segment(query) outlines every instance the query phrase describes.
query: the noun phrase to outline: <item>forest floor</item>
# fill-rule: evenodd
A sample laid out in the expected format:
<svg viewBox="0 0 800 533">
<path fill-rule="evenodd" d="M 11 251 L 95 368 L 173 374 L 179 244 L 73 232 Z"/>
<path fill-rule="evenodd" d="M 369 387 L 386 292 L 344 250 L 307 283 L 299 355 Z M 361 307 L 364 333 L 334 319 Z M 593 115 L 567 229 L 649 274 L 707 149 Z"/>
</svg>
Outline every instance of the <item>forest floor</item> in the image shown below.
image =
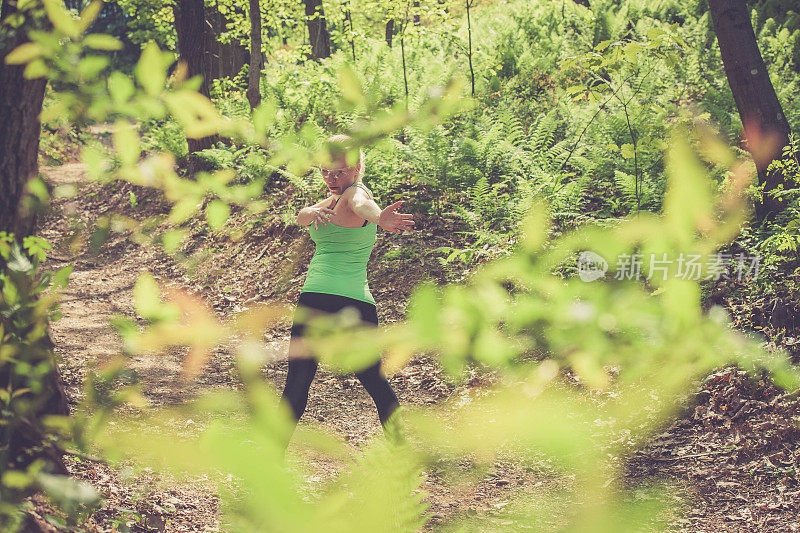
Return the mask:
<svg viewBox="0 0 800 533">
<path fill-rule="evenodd" d="M 61 301 L 62 317 L 50 326 L 68 395 L 73 406 L 80 400 L 88 367 L 105 363 L 121 353 L 122 343 L 108 323 L 116 314 L 135 318 L 132 288 L 141 271 L 150 270 L 162 285 L 178 287 L 204 298 L 223 319 L 255 302 L 295 302 L 312 248 L 302 232 L 275 212 L 249 226 L 244 213 L 234 213 L 225 230 L 211 236 L 199 223 L 193 230 L 186 251 L 206 250 L 208 257 L 191 272 L 162 253 L 134 243 L 129 235 L 113 234 L 97 256 L 89 254 L 85 245 L 69 237 L 109 210 L 139 218 L 166 210 L 166 204 L 154 193 L 128 185 L 87 183 L 82 164 L 70 163 L 41 169 L 50 184 L 75 184 L 81 192 L 72 199 L 54 199 L 51 212 L 41 220 L 38 234 L 55 245 L 45 266 L 53 270 L 72 262 L 75 267 Z M 800 531 L 800 510 L 798 403 L 796 398 L 728 367 L 707 378 L 676 421 L 626 463 L 631 484 L 670 480 L 676 488 L 677 513 L 672 524 L 676 531 Z M 125 524 L 134 531 L 223 531 L 214 484 L 206 478 L 178 482 L 156 472 L 114 468 L 102 462 L 68 456 L 68 466 L 73 475 L 92 484 L 104 498 L 102 506 L 88 517 L 81 531 L 116 531 Z M 455 517 L 471 516 L 482 529 L 525 529 L 503 509 L 520 494 L 551 498 L 569 485 L 569 479 L 546 469 L 500 459 L 487 468 L 465 458 L 454 465 L 426 465 L 421 487 L 429 508 L 424 530 L 448 530 L 456 526 Z M 451 244 L 452 227 L 419 215 L 415 236 L 379 236 L 369 282 L 377 299 L 382 324 L 401 319 L 412 287 L 423 279 L 441 280 L 445 272 L 424 250 Z M 310 424 L 348 444 L 354 455 L 382 433 L 372 401 L 354 377 L 327 372 L 323 366 L 312 385 L 308 407 L 301 424 Z M 136 356 L 129 361 L 147 398 L 154 407 L 178 405 L 206 391 L 241 387 L 234 367 L 234 346 L 219 346 L 197 379 L 189 387 L 178 379 L 184 351 Z M 463 395 L 474 395 L 492 383 L 492 376 L 477 373 L 457 387 L 448 382 L 434 360 L 419 355 L 389 379 L 402 404 L 412 406 L 440 406 Z M 290 447 L 289 456 L 306 464 L 309 488 L 323 487 L 348 467 L 346 463 L 316 456 L 297 456 Z M 280 356 L 263 367 L 264 378 L 279 394 L 288 366 Z M 264 340 L 276 354 L 286 353 L 289 323 L 282 323 Z M 54 512 L 44 497 L 35 496 L 33 512 L 43 516 Z M 552 514 L 553 529 L 568 502 L 560 501 Z M 392 249 L 396 260 L 374 261 Z M 186 434 L 200 431 L 186 420 Z"/>
</svg>

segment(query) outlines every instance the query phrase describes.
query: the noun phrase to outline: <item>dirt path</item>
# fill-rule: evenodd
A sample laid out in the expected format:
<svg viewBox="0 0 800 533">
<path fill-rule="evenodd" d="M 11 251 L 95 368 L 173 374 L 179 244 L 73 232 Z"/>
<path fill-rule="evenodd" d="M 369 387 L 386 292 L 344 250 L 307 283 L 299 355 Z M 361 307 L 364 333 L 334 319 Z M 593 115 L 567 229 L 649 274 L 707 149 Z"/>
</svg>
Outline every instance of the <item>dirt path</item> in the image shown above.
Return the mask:
<svg viewBox="0 0 800 533">
<path fill-rule="evenodd" d="M 52 214 L 43 218 L 38 233 L 56 246 L 45 265 L 53 269 L 74 261 L 74 271 L 61 303 L 62 318 L 50 325 L 67 391 L 74 405 L 79 399 L 88 367 L 105 363 L 121 353 L 122 344 L 108 323 L 117 313 L 135 319 L 132 289 L 139 274 L 147 268 L 163 284 L 177 286 L 204 297 L 223 317 L 248 301 L 296 300 L 303 271 L 281 271 L 283 265 L 307 252 L 301 236 L 277 216 L 262 222 L 240 242 L 195 230 L 189 246 L 209 249 L 211 259 L 190 275 L 168 257 L 140 246 L 125 236 L 114 236 L 94 258 L 80 244 L 71 251 L 67 243 L 76 228 L 87 227 L 104 211 L 129 209 L 132 216 L 163 212 L 164 205 L 141 190 L 86 183 L 83 166 L 74 163 L 42 170 L 50 184 L 76 184 L 81 192 L 73 199 L 54 199 Z M 800 531 L 798 421 L 800 406 L 793 398 L 762 384 L 748 382 L 734 371 L 726 371 L 711 379 L 697 395 L 694 406 L 631 461 L 630 476 L 633 481 L 665 477 L 677 480 L 685 513 L 673 526 L 680 531 Z M 215 488 L 206 478 L 179 484 L 149 471 L 133 476 L 99 462 L 71 460 L 68 465 L 75 476 L 93 484 L 105 498 L 103 507 L 92 515 L 82 528 L 87 531 L 112 531 L 119 520 L 138 531 L 216 531 L 225 528 L 220 522 Z M 517 530 L 526 526 L 503 511 L 508 502 L 526 492 L 532 500 L 550 501 L 565 481 L 534 467 L 501 461 L 482 469 L 463 458 L 455 464 L 427 465 L 423 484 L 430 515 L 425 531 L 448 525 L 453 517 L 483 518 L 482 527 Z M 313 424 L 348 444 L 355 454 L 382 432 L 371 400 L 354 377 L 334 374 L 321 369 L 312 386 L 308 408 L 300 424 Z M 153 406 L 180 405 L 204 390 L 239 387 L 233 360 L 233 346 L 219 346 L 195 383 L 187 387 L 177 379 L 183 354 L 179 349 L 164 355 L 137 356 L 129 363 Z M 429 359 L 415 359 L 389 380 L 404 406 L 433 405 L 482 385 L 480 377 L 455 389 L 444 380 L 440 369 Z M 375 266 L 370 283 L 379 298 L 379 317 L 384 323 L 401 317 L 411 286 L 433 269 L 421 254 L 400 268 L 385 261 Z M 343 465 L 322 457 L 304 457 L 310 491 L 340 475 Z M 264 379 L 279 392 L 285 379 L 286 361 L 278 359 L 263 367 Z M 265 340 L 277 354 L 286 353 L 288 323 Z M 36 513 L 47 514 L 49 506 L 42 498 L 36 498 Z M 543 516 L 554 521 L 565 504 L 560 511 L 541 510 Z M 384 251 L 397 244 L 379 239 L 378 247 Z M 424 239 L 436 246 L 437 235 L 427 234 Z"/>
<path fill-rule="evenodd" d="M 80 399 L 87 368 L 106 363 L 121 353 L 122 343 L 108 323 L 117 314 L 135 318 L 132 288 L 141 271 L 151 270 L 164 285 L 178 286 L 229 307 L 220 311 L 222 317 L 234 303 L 247 297 L 243 289 L 223 292 L 220 284 L 204 284 L 185 276 L 182 268 L 160 253 L 139 246 L 123 236 L 112 236 L 97 257 L 89 256 L 84 245 L 73 253 L 65 243 L 75 227 L 90 226 L 98 214 L 127 202 L 129 191 L 85 182 L 84 167 L 76 163 L 42 169 L 51 185 L 76 184 L 81 192 L 73 199 L 55 199 L 51 215 L 43 219 L 38 233 L 56 246 L 45 267 L 58 268 L 73 260 L 74 270 L 61 302 L 62 318 L 50 324 L 67 391 L 73 405 Z M 106 499 L 102 509 L 91 516 L 84 528 L 93 531 L 110 531 L 113 521 L 121 519 L 133 525 L 147 524 L 159 531 L 213 531 L 220 528 L 216 498 L 211 484 L 189 485 L 164 484 L 155 473 L 129 479 L 102 463 L 70 461 L 70 467 L 75 476 L 93 484 Z M 447 484 L 434 465 L 428 469 L 422 489 L 428 493 L 429 529 L 456 515 L 467 513 L 474 516 L 498 513 L 519 486 L 531 484 L 534 474 L 522 466 L 499 463 L 488 471 L 476 470 L 468 460 L 456 467 L 474 479 L 455 488 Z M 342 376 L 320 369 L 312 386 L 307 410 L 301 424 L 313 423 L 357 450 L 382 433 L 373 402 L 353 376 Z M 178 349 L 167 354 L 136 356 L 129 363 L 153 406 L 181 404 L 203 389 L 239 387 L 230 346 L 218 347 L 200 377 L 189 387 L 177 380 L 183 353 Z M 438 403 L 454 391 L 430 360 L 416 359 L 389 380 L 404 406 Z M 341 466 L 323 458 L 309 458 L 310 486 L 321 485 L 337 476 Z M 264 367 L 264 378 L 279 391 L 285 379 L 286 362 L 278 359 Z M 276 353 L 285 353 L 288 342 L 288 328 L 283 328 L 267 341 Z M 147 197 L 137 199 L 143 212 L 149 210 Z M 377 288 L 381 293 L 392 294 L 391 288 Z M 383 309 L 382 321 L 393 311 Z M 296 278 L 289 295 L 298 290 Z M 66 215 L 75 215 L 72 223 Z"/>
</svg>

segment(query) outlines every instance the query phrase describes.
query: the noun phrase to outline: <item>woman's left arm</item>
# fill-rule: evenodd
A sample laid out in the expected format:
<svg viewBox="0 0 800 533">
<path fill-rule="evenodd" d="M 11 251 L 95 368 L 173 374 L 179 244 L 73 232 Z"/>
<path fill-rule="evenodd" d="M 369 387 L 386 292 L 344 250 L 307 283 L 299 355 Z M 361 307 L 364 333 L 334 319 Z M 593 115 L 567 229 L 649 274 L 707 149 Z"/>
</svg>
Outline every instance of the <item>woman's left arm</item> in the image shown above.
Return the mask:
<svg viewBox="0 0 800 533">
<path fill-rule="evenodd" d="M 404 214 L 396 211 L 402 205 L 403 201 L 398 201 L 382 210 L 374 200 L 368 196 L 366 192 L 357 186 L 355 192 L 349 202 L 351 209 L 358 215 L 388 231 L 394 233 L 399 233 L 410 228 L 414 225 L 413 216 L 410 214 Z"/>
</svg>

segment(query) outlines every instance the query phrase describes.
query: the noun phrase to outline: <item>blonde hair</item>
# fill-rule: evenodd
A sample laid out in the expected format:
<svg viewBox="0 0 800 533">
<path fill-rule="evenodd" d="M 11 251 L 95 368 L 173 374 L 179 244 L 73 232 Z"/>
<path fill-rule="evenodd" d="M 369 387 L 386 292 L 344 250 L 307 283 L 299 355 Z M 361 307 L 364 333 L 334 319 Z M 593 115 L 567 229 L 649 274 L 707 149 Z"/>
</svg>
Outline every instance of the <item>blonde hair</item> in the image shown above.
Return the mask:
<svg viewBox="0 0 800 533">
<path fill-rule="evenodd" d="M 341 156 L 346 156 L 347 151 L 353 143 L 353 138 L 348 135 L 342 134 L 338 134 L 329 137 L 327 141 L 331 157 L 334 158 Z M 356 176 L 356 182 L 362 182 L 365 171 L 365 155 L 363 149 L 359 148 L 359 159 L 357 165 L 359 170 Z"/>
</svg>

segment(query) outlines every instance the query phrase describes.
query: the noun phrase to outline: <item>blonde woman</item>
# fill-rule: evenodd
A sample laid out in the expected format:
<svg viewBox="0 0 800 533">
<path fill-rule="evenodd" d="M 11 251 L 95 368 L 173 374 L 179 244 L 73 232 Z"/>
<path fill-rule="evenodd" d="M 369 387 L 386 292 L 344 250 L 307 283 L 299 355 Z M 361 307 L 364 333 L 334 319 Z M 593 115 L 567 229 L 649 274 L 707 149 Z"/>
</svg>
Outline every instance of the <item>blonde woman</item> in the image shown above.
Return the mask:
<svg viewBox="0 0 800 533">
<path fill-rule="evenodd" d="M 309 227 L 310 235 L 316 246 L 299 299 L 298 307 L 307 308 L 296 314 L 291 331 L 288 372 L 282 397 L 290 406 L 297 422 L 306 408 L 309 390 L 319 363 L 302 341 L 305 324 L 297 318 L 310 312 L 335 313 L 349 307 L 357 310 L 363 322 L 378 326 L 377 310 L 367 282 L 366 268 L 376 237 L 378 227 L 395 234 L 413 227 L 412 215 L 397 212 L 403 202 L 399 201 L 383 209 L 374 201 L 371 191 L 363 184 L 364 166 L 363 150 L 355 167 L 348 166 L 345 156 L 347 145 L 353 141 L 349 136 L 339 135 L 328 139 L 334 155 L 332 164 L 321 169 L 329 194 L 325 199 L 314 205 L 302 208 L 297 215 L 297 224 Z M 396 395 L 380 370 L 380 361 L 355 374 L 375 403 L 385 434 L 394 440 L 401 439 L 396 426 L 390 428 L 387 424 L 399 405 Z"/>
</svg>

